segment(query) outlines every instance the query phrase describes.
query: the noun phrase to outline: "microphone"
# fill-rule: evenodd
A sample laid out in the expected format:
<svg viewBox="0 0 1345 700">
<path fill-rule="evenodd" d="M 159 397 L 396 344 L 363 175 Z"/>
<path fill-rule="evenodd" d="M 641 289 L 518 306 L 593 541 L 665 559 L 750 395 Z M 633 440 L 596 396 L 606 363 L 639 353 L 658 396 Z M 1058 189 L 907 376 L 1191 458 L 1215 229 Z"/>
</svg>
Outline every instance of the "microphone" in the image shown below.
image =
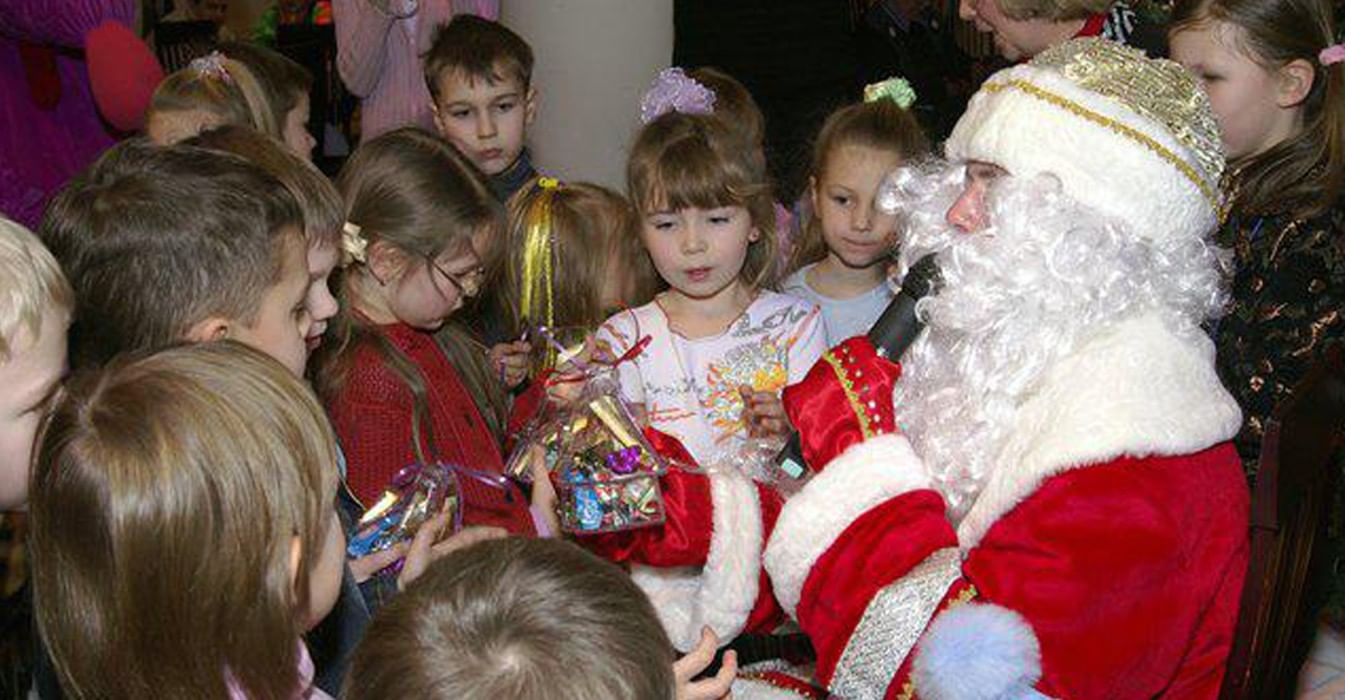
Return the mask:
<svg viewBox="0 0 1345 700">
<path fill-rule="evenodd" d="M 919 335 L 924 325 L 917 317 L 915 308 L 918 301 L 936 288 L 941 280 L 940 271 L 934 253 L 923 256 L 912 265 L 903 280 L 902 287 L 866 334 L 879 356 L 895 361 L 900 357 Z M 802 456 L 800 438 L 798 431 L 793 431 L 785 445 L 777 455 L 775 461 L 778 467 L 792 478 L 799 479 L 805 473 L 806 463 Z"/>
</svg>

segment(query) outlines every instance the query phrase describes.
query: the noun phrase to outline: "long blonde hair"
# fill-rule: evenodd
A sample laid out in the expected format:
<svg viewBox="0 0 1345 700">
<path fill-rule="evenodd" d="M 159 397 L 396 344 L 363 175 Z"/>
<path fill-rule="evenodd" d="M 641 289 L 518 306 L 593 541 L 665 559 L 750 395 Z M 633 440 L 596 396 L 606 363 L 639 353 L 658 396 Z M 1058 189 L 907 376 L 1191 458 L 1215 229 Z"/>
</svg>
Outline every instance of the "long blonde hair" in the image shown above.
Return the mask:
<svg viewBox="0 0 1345 700">
<path fill-rule="evenodd" d="M 255 699 L 290 699 L 298 689 L 297 656 L 309 581 L 332 517 L 337 478 L 334 436 L 308 386 L 271 358 L 238 343 L 222 341 L 170 349 L 141 359 L 122 360 L 72 381 L 52 412 L 37 447 L 31 494 L 33 583 L 38 624 L 68 697 L 78 698 L 186 697 L 227 699 L 229 678 Z M 297 573 L 290 570 L 294 539 L 301 545 Z"/>
</svg>

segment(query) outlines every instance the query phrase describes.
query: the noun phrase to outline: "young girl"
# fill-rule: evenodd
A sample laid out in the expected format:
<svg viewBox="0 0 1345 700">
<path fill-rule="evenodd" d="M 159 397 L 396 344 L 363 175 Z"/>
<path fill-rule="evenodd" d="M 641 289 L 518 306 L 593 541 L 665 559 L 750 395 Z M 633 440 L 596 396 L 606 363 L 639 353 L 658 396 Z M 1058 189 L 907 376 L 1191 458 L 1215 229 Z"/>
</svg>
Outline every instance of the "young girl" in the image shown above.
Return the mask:
<svg viewBox="0 0 1345 700">
<path fill-rule="evenodd" d="M 897 221 L 875 207 L 875 194 L 886 176 L 904 162 L 923 156 L 927 151 L 926 139 L 914 117 L 887 92 L 875 99 L 841 108 L 828 117 L 815 142 L 809 189 L 813 214 L 808 220 L 794 260 L 795 271 L 781 283 L 781 291 L 815 302 L 821 307 L 829 347 L 867 332 L 895 293 L 887 282 L 887 265 L 897 240 Z"/>
<path fill-rule="evenodd" d="M 1345 172 L 1345 46 L 1337 42 L 1330 0 L 1194 0 L 1176 5 L 1170 31 L 1173 56 L 1204 82 L 1221 129 L 1230 165 L 1226 197 L 1231 207 L 1219 243 L 1232 248 L 1235 268 L 1230 312 L 1220 321 L 1216 334 L 1218 367 L 1224 382 L 1242 406 L 1246 421 L 1235 442 L 1250 475 L 1255 474 L 1263 430 L 1273 408 L 1288 395 L 1328 344 L 1345 339 Z"/>
<path fill-rule="evenodd" d="M 159 697 L 308 699 L 329 697 L 311 685 L 313 666 L 300 636 L 331 610 L 341 584 L 344 541 L 333 505 L 337 482 L 333 437 L 320 407 L 300 378 L 259 351 L 228 341 L 177 347 L 143 359 L 114 363 L 106 370 L 74 380 L 54 407 L 36 453 L 31 499 L 32 561 L 37 618 L 65 695 L 72 698 Z"/>
<path fill-rule="evenodd" d="M 154 142 L 161 145 L 179 142 L 207 129 L 227 124 L 248 126 L 278 140 L 282 140 L 282 134 L 274 116 L 264 88 L 250 69 L 218 52 L 193 60 L 189 66 L 167 76 L 154 92 L 146 117 L 146 134 Z"/>
<path fill-rule="evenodd" d="M 433 335 L 480 288 L 483 272 L 473 239 L 492 235 L 501 222 L 500 210 L 481 174 L 448 143 L 417 128 L 404 128 L 383 135 L 361 146 L 339 174 L 338 185 L 348 205 L 344 244 L 352 262 L 335 279 L 340 310 L 329 325 L 328 336 L 315 359 L 317 388 L 325 400 L 348 459 L 347 483 L 367 508 L 401 469 L 414 463 L 442 462 L 460 467 L 465 523 L 499 525 L 515 533 L 532 534 L 537 530 L 523 494 L 502 476 L 501 450 L 459 373 Z"/>
<path fill-rule="evenodd" d="M 587 183 L 562 183 L 546 177 L 537 179 L 508 202 L 508 231 L 500 242 L 503 252 L 493 264 L 493 284 L 505 308 L 506 320 L 516 338 L 536 327 L 597 329 L 608 316 L 629 305 L 645 303 L 653 296 L 654 272 L 636 234 L 636 223 L 628 201 L 623 196 L 599 185 Z M 530 343 L 517 344 L 497 365 L 511 387 L 521 382 L 529 371 L 553 368 L 556 352 L 539 338 Z M 525 354 L 530 346 L 538 349 L 538 358 Z"/>
<path fill-rule="evenodd" d="M 721 121 L 706 115 L 669 112 L 647 124 L 633 147 L 628 170 L 629 191 L 639 220 L 639 235 L 658 273 L 670 288 L 649 304 L 613 316 L 599 332 L 599 346 L 620 357 L 639 344 L 645 346 L 633 360 L 619 364 L 619 376 L 625 398 L 643 407 L 650 425 L 681 440 L 698 462 L 709 463 L 750 434 L 783 434 L 788 428 L 778 393 L 787 384 L 800 380 L 826 348 L 818 310 L 812 303 L 761 289 L 776 250 L 772 200 L 760 152 L 730 131 Z"/>
</svg>

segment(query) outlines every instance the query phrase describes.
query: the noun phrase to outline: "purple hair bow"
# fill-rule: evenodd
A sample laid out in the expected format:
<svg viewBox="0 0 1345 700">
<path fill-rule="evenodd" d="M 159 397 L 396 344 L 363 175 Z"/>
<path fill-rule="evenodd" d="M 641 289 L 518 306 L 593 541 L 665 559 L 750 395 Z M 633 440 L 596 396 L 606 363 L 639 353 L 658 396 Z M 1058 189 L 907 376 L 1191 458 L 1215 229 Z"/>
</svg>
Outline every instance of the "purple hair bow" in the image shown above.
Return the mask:
<svg viewBox="0 0 1345 700">
<path fill-rule="evenodd" d="M 671 111 L 687 114 L 712 114 L 716 96 L 713 91 L 685 74 L 681 68 L 671 67 L 660 72 L 641 101 L 641 122 L 647 124 L 662 115 Z"/>
</svg>

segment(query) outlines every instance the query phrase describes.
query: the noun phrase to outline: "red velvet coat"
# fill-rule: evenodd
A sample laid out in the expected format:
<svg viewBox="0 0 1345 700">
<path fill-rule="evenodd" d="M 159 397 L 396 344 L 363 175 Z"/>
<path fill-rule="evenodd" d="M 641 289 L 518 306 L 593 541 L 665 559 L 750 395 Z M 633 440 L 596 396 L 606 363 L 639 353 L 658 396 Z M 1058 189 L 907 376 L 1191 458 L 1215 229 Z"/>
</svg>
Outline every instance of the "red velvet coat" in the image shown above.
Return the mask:
<svg viewBox="0 0 1345 700">
<path fill-rule="evenodd" d="M 371 347 L 358 348 L 355 361 L 339 395 L 327 407 L 348 460 L 348 482 L 355 495 L 366 507 L 375 500 L 397 471 L 417 460 L 412 445 L 412 396 L 408 387 Z M 426 383 L 434 443 L 426 446 L 427 456 L 494 476 L 502 475 L 503 465 L 500 451 L 457 372 L 432 336 L 399 323 L 380 327 L 386 338 L 418 367 Z M 514 483 L 506 481 L 502 489 L 465 476 L 459 479 L 463 494 L 463 523 L 470 525 L 496 525 L 516 534 L 535 535 L 535 531 L 528 500 Z"/>
</svg>

